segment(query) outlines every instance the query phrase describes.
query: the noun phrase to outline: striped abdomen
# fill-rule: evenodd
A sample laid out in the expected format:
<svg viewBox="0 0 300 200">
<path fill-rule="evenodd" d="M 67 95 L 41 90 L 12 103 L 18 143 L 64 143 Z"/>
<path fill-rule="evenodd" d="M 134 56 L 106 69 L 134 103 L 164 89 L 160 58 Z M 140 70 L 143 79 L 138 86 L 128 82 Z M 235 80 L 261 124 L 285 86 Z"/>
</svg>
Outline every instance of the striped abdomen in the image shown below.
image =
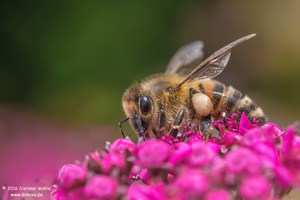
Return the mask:
<svg viewBox="0 0 300 200">
<path fill-rule="evenodd" d="M 212 114 L 214 118 L 219 118 L 221 113 L 224 111 L 229 114 L 236 113 L 240 115 L 244 112 L 251 119 L 256 118 L 259 122 L 260 125 L 266 123 L 266 118 L 261 108 L 257 106 L 257 104 L 253 101 L 246 95 L 243 94 L 239 91 L 231 86 L 226 86 L 218 81 L 212 80 L 203 80 L 199 82 L 199 90 L 207 95 L 211 100 L 213 104 L 213 112 Z"/>
</svg>

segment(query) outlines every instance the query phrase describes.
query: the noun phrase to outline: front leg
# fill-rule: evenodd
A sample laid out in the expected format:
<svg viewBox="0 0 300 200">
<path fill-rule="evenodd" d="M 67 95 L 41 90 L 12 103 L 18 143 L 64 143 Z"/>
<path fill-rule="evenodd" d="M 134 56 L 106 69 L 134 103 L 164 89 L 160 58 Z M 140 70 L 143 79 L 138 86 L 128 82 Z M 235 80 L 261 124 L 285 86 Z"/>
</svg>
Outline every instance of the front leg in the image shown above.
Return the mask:
<svg viewBox="0 0 300 200">
<path fill-rule="evenodd" d="M 176 137 L 179 129 L 182 123 L 185 113 L 185 109 L 183 107 L 177 114 L 175 118 L 174 119 L 174 123 L 173 121 L 172 127 L 169 134 L 173 136 L 174 137 Z"/>
<path fill-rule="evenodd" d="M 124 119 L 118 123 L 120 132 L 123 138 L 125 139 L 125 136 L 122 126 L 123 123 L 128 121 L 129 119 L 129 117 Z"/>
</svg>

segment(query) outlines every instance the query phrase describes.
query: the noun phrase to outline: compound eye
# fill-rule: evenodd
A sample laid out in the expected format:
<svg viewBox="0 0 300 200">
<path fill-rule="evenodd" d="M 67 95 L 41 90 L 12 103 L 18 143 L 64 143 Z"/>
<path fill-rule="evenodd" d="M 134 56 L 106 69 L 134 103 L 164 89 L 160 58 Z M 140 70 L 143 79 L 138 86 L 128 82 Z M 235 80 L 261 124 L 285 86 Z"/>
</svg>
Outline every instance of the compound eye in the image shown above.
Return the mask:
<svg viewBox="0 0 300 200">
<path fill-rule="evenodd" d="M 141 95 L 139 98 L 139 103 L 140 111 L 144 114 L 146 114 L 150 112 L 151 110 L 152 103 L 150 98 L 147 96 Z"/>
</svg>

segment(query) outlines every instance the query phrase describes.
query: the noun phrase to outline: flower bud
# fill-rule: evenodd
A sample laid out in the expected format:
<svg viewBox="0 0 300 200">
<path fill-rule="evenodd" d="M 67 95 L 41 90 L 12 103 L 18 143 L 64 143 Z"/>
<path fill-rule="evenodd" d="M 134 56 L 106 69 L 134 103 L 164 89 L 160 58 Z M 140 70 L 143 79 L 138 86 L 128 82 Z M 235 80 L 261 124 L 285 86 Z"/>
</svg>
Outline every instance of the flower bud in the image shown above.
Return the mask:
<svg viewBox="0 0 300 200">
<path fill-rule="evenodd" d="M 66 189 L 75 187 L 84 183 L 85 183 L 86 179 L 87 173 L 86 169 L 82 166 L 73 164 L 65 164 L 60 170 L 58 175 L 58 179 L 59 185 Z"/>
<path fill-rule="evenodd" d="M 117 196 L 117 189 L 118 185 L 116 180 L 107 176 L 100 175 L 96 175 L 90 179 L 87 183 L 84 189 L 85 196 L 89 198 L 102 199 L 108 200 L 113 199 Z"/>
</svg>

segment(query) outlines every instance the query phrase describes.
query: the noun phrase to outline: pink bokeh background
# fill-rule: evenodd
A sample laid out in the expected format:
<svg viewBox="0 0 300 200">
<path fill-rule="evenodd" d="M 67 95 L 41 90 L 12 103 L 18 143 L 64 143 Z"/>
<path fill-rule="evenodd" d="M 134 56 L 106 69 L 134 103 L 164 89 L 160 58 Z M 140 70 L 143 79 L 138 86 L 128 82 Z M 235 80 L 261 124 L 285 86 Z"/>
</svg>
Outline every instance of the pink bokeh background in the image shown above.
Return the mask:
<svg viewBox="0 0 300 200">
<path fill-rule="evenodd" d="M 109 127 L 96 127 L 82 126 L 76 127 L 66 124 L 62 124 L 58 122 L 54 122 L 25 110 L 15 110 L 8 108 L 0 108 L 0 158 L 1 162 L 0 167 L 0 184 L 1 188 L 0 197 L 4 197 L 8 195 L 6 190 L 1 189 L 4 186 L 30 186 L 52 186 L 55 182 L 58 171 L 61 166 L 66 163 L 73 163 L 77 160 L 82 160 L 85 154 L 103 146 L 105 142 L 111 138 L 112 129 Z M 49 192 L 43 191 L 43 199 L 49 199 Z"/>
</svg>

